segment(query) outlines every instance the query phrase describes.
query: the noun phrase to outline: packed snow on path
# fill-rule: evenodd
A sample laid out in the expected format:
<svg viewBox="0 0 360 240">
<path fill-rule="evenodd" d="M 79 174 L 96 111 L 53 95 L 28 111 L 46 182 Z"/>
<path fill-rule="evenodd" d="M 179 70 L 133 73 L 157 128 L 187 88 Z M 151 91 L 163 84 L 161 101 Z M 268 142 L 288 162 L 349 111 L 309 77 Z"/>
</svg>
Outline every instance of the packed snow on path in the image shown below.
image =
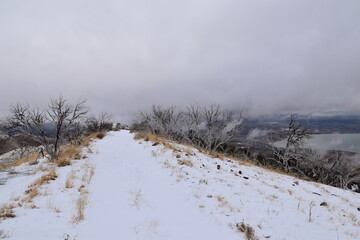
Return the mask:
<svg viewBox="0 0 360 240">
<path fill-rule="evenodd" d="M 212 158 L 201 153 L 196 149 L 166 141 L 156 144 L 142 140 L 133 140 L 134 135 L 126 131 L 108 133 L 103 140 L 96 141 L 91 147 L 93 153 L 87 153 L 87 159 L 73 161 L 72 165 L 57 169 L 58 178 L 41 187 L 42 194 L 33 199 L 34 208 L 30 205 L 14 208 L 15 218 L 1 220 L 0 229 L 6 231 L 11 239 L 74 239 L 78 240 L 107 239 L 247 239 L 240 226 L 249 226 L 255 235 L 253 239 L 268 239 L 285 240 L 316 239 L 333 240 L 360 239 L 360 195 L 355 193 L 315 183 L 303 181 L 231 159 Z M 16 202 L 17 196 L 21 196 L 31 182 L 43 174 L 35 169 L 33 174 L 23 175 L 8 180 L 6 184 L 0 187 L 0 203 Z M 86 194 L 85 216 L 83 221 L 74 221 L 77 211 L 77 203 L 82 194 Z M 65 188 L 66 180 L 71 173 L 75 174 L 73 187 Z M 25 165 L 21 169 L 39 168 Z M 91 180 L 91 169 L 95 173 Z"/>
<path fill-rule="evenodd" d="M 141 145 L 133 140 L 133 135 L 123 131 L 98 142 L 99 153 L 96 157 L 94 181 L 89 189 L 91 193 L 86 219 L 82 224 L 78 239 L 172 239 L 176 240 L 191 239 L 239 239 L 239 235 L 226 226 L 222 226 L 202 212 L 198 207 L 189 200 L 189 190 L 176 182 L 176 178 L 170 175 L 154 157 L 150 148 L 145 148 L 147 144 Z"/>
</svg>

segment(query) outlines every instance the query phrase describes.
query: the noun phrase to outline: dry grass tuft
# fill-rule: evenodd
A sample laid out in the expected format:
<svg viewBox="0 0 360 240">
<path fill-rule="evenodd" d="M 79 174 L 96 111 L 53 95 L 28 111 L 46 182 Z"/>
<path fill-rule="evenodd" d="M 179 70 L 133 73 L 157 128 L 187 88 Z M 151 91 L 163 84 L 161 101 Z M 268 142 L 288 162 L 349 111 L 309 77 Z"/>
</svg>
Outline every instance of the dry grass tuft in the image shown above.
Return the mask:
<svg viewBox="0 0 360 240">
<path fill-rule="evenodd" d="M 57 166 L 62 167 L 66 166 L 71 165 L 71 159 L 78 160 L 82 158 L 82 146 L 68 144 L 64 146 L 59 156 L 56 161 L 57 165 Z"/>
<path fill-rule="evenodd" d="M 13 210 L 15 207 L 15 205 L 13 204 L 4 204 L 0 206 L 0 219 L 3 219 L 12 218 L 16 217 Z"/>
<path fill-rule="evenodd" d="M 26 197 L 21 201 L 24 202 L 32 202 L 32 199 L 39 195 L 39 192 L 38 187 L 39 186 L 35 185 L 33 187 L 28 189 L 28 190 L 25 191 Z"/>
<path fill-rule="evenodd" d="M 31 185 L 30 184 L 30 188 L 32 186 L 41 186 L 41 185 L 49 183 L 50 181 L 57 180 L 55 179 L 59 176 L 57 176 L 56 170 L 55 168 L 51 168 L 48 173 L 42 176 L 38 179 Z"/>
<path fill-rule="evenodd" d="M 39 195 L 39 187 L 42 185 L 47 184 L 51 181 L 56 180 L 57 176 L 57 174 L 55 168 L 51 168 L 47 174 L 45 174 L 36 180 L 31 184 L 28 187 L 29 189 L 25 191 L 26 196 L 27 195 L 22 201 L 23 202 L 32 202 L 32 199 L 37 196 Z"/>
<path fill-rule="evenodd" d="M 88 200 L 88 192 L 83 188 L 82 187 L 80 195 L 77 201 L 76 202 L 76 213 L 73 217 L 73 223 L 78 223 L 81 221 L 85 219 L 85 208 L 87 204 Z"/>
<path fill-rule="evenodd" d="M 255 235 L 254 230 L 251 226 L 246 224 L 243 222 L 241 223 L 237 223 L 236 226 L 237 230 L 240 232 L 244 233 L 247 240 L 258 240 L 258 239 Z"/>
<path fill-rule="evenodd" d="M 178 164 L 181 165 L 187 165 L 185 166 L 193 167 L 193 163 L 189 160 L 178 160 Z"/>
<path fill-rule="evenodd" d="M 56 161 L 57 166 L 59 167 L 63 167 L 71 165 L 71 163 L 70 159 L 69 159 L 65 157 L 59 157 Z"/>
<path fill-rule="evenodd" d="M 157 142 L 161 143 L 165 141 L 166 140 L 163 136 L 159 135 L 155 135 L 149 132 L 145 133 L 141 133 L 139 132 L 134 135 L 134 139 L 137 140 L 144 139 L 142 140 L 153 142 Z"/>
<path fill-rule="evenodd" d="M 74 181 L 76 177 L 76 174 L 74 170 L 72 170 L 67 176 L 65 184 L 66 189 L 67 188 L 73 188 L 74 186 Z"/>
</svg>

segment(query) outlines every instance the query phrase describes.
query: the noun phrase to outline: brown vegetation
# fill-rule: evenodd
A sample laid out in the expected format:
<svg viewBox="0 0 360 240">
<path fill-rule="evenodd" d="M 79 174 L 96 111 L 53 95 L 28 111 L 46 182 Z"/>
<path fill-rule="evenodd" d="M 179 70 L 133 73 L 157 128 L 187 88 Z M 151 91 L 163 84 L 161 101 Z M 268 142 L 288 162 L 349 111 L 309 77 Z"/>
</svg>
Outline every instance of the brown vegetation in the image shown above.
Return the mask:
<svg viewBox="0 0 360 240">
<path fill-rule="evenodd" d="M 12 218 L 16 217 L 15 216 L 13 209 L 15 208 L 15 205 L 14 204 L 4 204 L 0 206 L 0 219 Z"/>
<path fill-rule="evenodd" d="M 241 223 L 237 223 L 236 226 L 237 230 L 240 232 L 244 233 L 247 240 L 258 240 L 258 239 L 255 235 L 254 230 L 250 225 L 246 224 L 243 222 Z"/>
<path fill-rule="evenodd" d="M 88 192 L 83 188 L 81 188 L 80 193 L 80 195 L 77 201 L 76 202 L 76 213 L 77 214 L 73 215 L 73 221 L 74 223 L 78 223 L 83 220 L 85 219 L 85 207 L 88 201 Z"/>
<path fill-rule="evenodd" d="M 178 160 L 178 164 L 181 165 L 187 165 L 185 166 L 193 167 L 193 163 L 189 160 Z"/>
</svg>

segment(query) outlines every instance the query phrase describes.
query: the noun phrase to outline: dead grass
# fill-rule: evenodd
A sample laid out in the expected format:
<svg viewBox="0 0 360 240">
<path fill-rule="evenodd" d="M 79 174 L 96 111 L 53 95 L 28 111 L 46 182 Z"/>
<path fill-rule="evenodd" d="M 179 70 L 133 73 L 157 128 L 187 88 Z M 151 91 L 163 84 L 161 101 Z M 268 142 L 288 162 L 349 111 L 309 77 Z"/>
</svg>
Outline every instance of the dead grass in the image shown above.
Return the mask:
<svg viewBox="0 0 360 240">
<path fill-rule="evenodd" d="M 85 183 L 90 184 L 91 180 L 95 173 L 94 166 L 88 163 L 84 164 L 83 164 L 82 168 L 86 170 L 84 170 L 84 175 L 83 175 L 81 180 Z"/>
<path fill-rule="evenodd" d="M 5 164 L 0 166 L 0 170 L 2 170 L 14 167 L 19 166 L 25 163 L 30 163 L 34 162 L 39 158 L 39 154 L 36 153 L 32 154 L 28 155 L 30 156 L 24 157 L 20 159 L 14 163 L 9 164 Z"/>
<path fill-rule="evenodd" d="M 28 187 L 29 189 L 25 191 L 26 197 L 20 201 L 23 202 L 21 203 L 28 202 L 28 203 L 32 202 L 33 198 L 34 198 L 39 195 L 40 192 L 39 191 L 40 186 L 47 184 L 51 181 L 55 180 L 57 177 L 56 169 L 55 168 L 51 168 L 48 173 L 45 174 L 36 180 L 31 184 Z"/>
<path fill-rule="evenodd" d="M 49 183 L 51 181 L 56 180 L 57 176 L 56 170 L 54 167 L 48 170 L 50 171 L 46 174 L 42 176 L 29 186 L 30 187 L 36 186 L 40 186 Z"/>
<path fill-rule="evenodd" d="M 85 219 L 85 208 L 88 202 L 88 193 L 85 188 L 82 188 L 80 192 L 80 195 L 77 201 L 76 202 L 76 212 L 74 216 L 73 214 L 73 223 L 78 223 L 83 220 Z"/>
<path fill-rule="evenodd" d="M 139 132 L 134 135 L 134 139 L 137 140 L 143 139 L 144 141 L 157 142 L 161 143 L 165 141 L 167 140 L 161 135 L 155 135 L 149 132 L 145 133 L 141 133 Z"/>
<path fill-rule="evenodd" d="M 130 191 L 131 199 L 130 198 L 131 203 L 130 205 L 137 208 L 138 210 L 140 207 L 141 203 L 143 199 L 142 191 L 140 190 L 136 190 L 134 191 Z"/>
<path fill-rule="evenodd" d="M 178 160 L 178 164 L 181 165 L 187 165 L 185 166 L 193 167 L 193 163 L 189 160 Z"/>
<path fill-rule="evenodd" d="M 29 203 L 32 202 L 32 201 L 35 197 L 39 195 L 39 191 L 38 187 L 40 186 L 34 185 L 34 186 L 25 191 L 26 197 L 20 201 L 23 203 L 25 202 Z"/>
<path fill-rule="evenodd" d="M 74 186 L 74 181 L 76 177 L 76 174 L 74 170 L 71 170 L 71 171 L 67 176 L 65 184 L 65 188 L 73 188 Z"/>
<path fill-rule="evenodd" d="M 56 163 L 58 167 L 62 167 L 66 166 L 71 165 L 71 159 L 78 160 L 82 158 L 82 150 L 83 146 L 79 145 L 76 145 L 68 144 L 64 146 L 63 147 L 61 153 L 60 152 L 58 159 L 57 157 Z"/>
<path fill-rule="evenodd" d="M 100 133 L 96 133 L 96 138 L 101 139 L 102 139 L 106 136 L 106 132 L 98 132 Z"/>
<path fill-rule="evenodd" d="M 254 230 L 250 225 L 246 224 L 243 222 L 239 223 L 237 223 L 236 226 L 237 230 L 240 232 L 244 233 L 247 240 L 258 240 L 258 239 L 255 235 Z"/>
<path fill-rule="evenodd" d="M 4 204 L 0 206 L 0 219 L 3 219 L 12 218 L 16 217 L 13 210 L 15 207 L 15 205 L 13 204 Z"/>
<path fill-rule="evenodd" d="M 57 207 L 55 207 L 51 198 L 50 197 L 47 201 L 47 208 L 51 210 L 56 213 L 60 213 L 61 211 L 61 209 Z"/>
</svg>

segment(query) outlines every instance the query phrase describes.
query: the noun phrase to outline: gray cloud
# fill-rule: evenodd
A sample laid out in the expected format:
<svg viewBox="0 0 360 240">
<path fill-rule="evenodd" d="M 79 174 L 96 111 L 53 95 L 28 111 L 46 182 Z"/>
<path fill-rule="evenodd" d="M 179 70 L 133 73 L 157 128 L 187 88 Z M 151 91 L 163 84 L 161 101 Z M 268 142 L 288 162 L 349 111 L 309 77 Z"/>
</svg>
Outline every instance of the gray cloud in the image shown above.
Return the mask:
<svg viewBox="0 0 360 240">
<path fill-rule="evenodd" d="M 151 1 L 80 0 L 74 1 L 49 1 L 1 0 L 0 6 L 0 79 L 2 88 L 0 114 L 5 115 L 9 105 L 18 102 L 27 102 L 42 106 L 50 96 L 62 95 L 73 100 L 85 94 L 94 111 L 106 110 L 123 119 L 140 108 L 145 108 L 153 103 L 182 105 L 192 103 L 219 103 L 230 108 L 248 107 L 252 113 L 267 113 L 283 111 L 358 111 L 360 104 L 360 2 L 356 0 L 343 1 L 331 0 L 312 1 L 308 0 L 288 1 L 217 0 Z"/>
</svg>

